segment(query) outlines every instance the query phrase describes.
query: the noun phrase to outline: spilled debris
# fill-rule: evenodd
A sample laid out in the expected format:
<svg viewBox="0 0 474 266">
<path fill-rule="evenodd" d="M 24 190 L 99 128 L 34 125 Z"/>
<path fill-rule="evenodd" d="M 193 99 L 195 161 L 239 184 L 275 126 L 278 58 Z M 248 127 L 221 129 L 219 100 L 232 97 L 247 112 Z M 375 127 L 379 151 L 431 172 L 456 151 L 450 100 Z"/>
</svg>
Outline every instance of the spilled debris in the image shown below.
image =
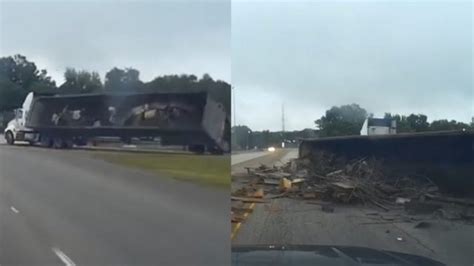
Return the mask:
<svg viewBox="0 0 474 266">
<path fill-rule="evenodd" d="M 288 197 L 294 199 L 303 200 L 310 204 L 319 204 L 323 212 L 331 213 L 335 211 L 337 204 L 352 205 L 360 204 L 373 207 L 383 212 L 396 211 L 401 211 L 406 214 L 396 217 L 385 217 L 377 213 L 376 218 L 388 222 L 412 222 L 420 220 L 410 216 L 430 214 L 435 217 L 451 220 L 462 220 L 470 223 L 474 222 L 474 200 L 454 197 L 443 194 L 438 187 L 429 177 L 407 172 L 393 171 L 384 168 L 383 162 L 374 158 L 360 158 L 356 160 L 347 161 L 327 153 L 322 152 L 309 158 L 303 158 L 295 159 L 280 167 L 262 165 L 256 168 L 247 168 L 249 180 L 243 188 L 234 192 L 231 200 L 256 203 L 264 203 L 272 199 L 280 197 Z M 428 223 L 420 222 L 416 228 L 429 228 Z"/>
</svg>

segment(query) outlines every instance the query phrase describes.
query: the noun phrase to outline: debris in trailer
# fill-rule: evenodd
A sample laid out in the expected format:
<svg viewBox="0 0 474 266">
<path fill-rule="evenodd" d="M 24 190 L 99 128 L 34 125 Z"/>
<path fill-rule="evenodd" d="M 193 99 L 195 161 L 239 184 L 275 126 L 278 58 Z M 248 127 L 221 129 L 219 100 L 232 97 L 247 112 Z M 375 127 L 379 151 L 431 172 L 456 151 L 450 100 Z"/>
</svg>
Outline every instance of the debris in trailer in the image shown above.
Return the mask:
<svg viewBox="0 0 474 266">
<path fill-rule="evenodd" d="M 314 203 L 321 205 L 324 212 L 334 212 L 334 205 L 325 203 L 355 204 L 361 204 L 370 205 L 387 213 L 393 210 L 401 211 L 411 215 L 434 215 L 452 220 L 474 221 L 474 216 L 473 212 L 467 212 L 462 215 L 463 211 L 453 207 L 454 205 L 467 208 L 474 206 L 474 201 L 450 197 L 441 194 L 437 186 L 428 177 L 406 173 L 392 173 L 384 168 L 383 162 L 372 158 L 362 158 L 351 161 L 346 161 L 333 155 L 322 152 L 318 154 L 313 154 L 313 158 L 303 158 L 295 159 L 280 167 L 260 165 L 256 168 L 247 168 L 248 175 L 251 177 L 247 191 L 236 191 L 233 196 L 243 196 L 247 202 L 261 202 L 265 200 L 282 197 L 288 197 L 305 200 L 309 203 L 313 200 L 321 200 L 324 204 L 318 201 Z M 405 216 L 392 218 L 380 216 L 377 212 L 373 212 L 377 219 L 381 219 L 388 223 L 395 222 L 412 222 L 418 219 Z M 421 224 L 421 228 L 425 225 Z"/>
</svg>

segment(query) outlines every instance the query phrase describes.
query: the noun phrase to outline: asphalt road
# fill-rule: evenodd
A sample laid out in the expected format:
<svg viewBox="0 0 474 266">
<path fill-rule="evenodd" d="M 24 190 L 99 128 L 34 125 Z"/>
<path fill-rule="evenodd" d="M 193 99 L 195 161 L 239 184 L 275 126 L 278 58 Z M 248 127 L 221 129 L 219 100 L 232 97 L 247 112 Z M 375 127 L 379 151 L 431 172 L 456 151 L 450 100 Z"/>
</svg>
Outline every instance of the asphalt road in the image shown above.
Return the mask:
<svg viewBox="0 0 474 266">
<path fill-rule="evenodd" d="M 304 201 L 284 198 L 272 200 L 269 204 L 256 204 L 252 213 L 242 225 L 238 233 L 234 239 L 232 244 L 296 244 L 361 246 L 419 255 L 435 259 L 450 265 L 473 265 L 472 249 L 474 245 L 474 226 L 440 219 L 426 219 L 423 221 L 431 223 L 429 228 L 415 228 L 416 222 L 388 222 L 382 219 L 372 219 L 366 213 L 373 213 L 374 209 L 366 208 L 362 206 L 356 207 L 351 207 L 336 205 L 333 213 L 327 213 L 322 211 L 319 205 L 305 203 Z M 384 217 L 395 217 L 398 215 L 392 212 L 388 213 L 380 212 Z"/>
<path fill-rule="evenodd" d="M 156 176 L 144 172 L 110 164 L 94 158 L 87 151 L 67 151 L 0 145 L 0 265 L 7 265 L 196 265 L 228 265 L 230 253 L 229 192 Z"/>
<path fill-rule="evenodd" d="M 253 210 L 240 225 L 233 235 L 233 245 L 270 244 L 293 244 L 361 246 L 415 254 L 435 259 L 450 265 L 474 265 L 474 259 L 472 252 L 474 245 L 474 225 L 465 223 L 427 217 L 417 217 L 430 224 L 430 228 L 415 228 L 416 222 L 394 222 L 387 219 L 401 215 L 400 211 L 385 212 L 380 210 L 362 206 L 352 206 L 334 205 L 334 213 L 322 212 L 321 205 L 309 204 L 305 201 L 287 198 L 278 198 L 264 204 L 253 204 Z M 296 155 L 290 152 L 280 158 L 274 158 L 273 162 L 269 161 L 269 157 L 261 157 L 238 165 L 240 170 L 246 165 L 251 165 L 279 163 Z M 232 187 L 238 187 L 239 178 L 234 178 Z M 377 212 L 376 216 L 368 215 Z"/>
<path fill-rule="evenodd" d="M 254 151 L 252 152 L 246 152 L 242 153 L 234 154 L 231 155 L 231 165 L 239 164 L 240 163 L 254 159 L 260 157 L 270 154 L 270 152 L 266 151 Z"/>
</svg>

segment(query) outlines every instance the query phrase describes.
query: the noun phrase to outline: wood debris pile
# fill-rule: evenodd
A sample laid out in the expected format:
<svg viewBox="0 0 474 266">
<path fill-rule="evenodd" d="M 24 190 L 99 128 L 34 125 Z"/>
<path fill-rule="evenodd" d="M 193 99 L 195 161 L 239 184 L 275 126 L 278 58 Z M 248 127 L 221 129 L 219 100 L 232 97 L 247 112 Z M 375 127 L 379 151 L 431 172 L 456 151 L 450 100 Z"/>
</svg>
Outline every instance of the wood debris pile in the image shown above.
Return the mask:
<svg viewBox="0 0 474 266">
<path fill-rule="evenodd" d="M 348 162 L 329 154 L 321 153 L 310 158 L 304 158 L 296 159 L 281 167 L 269 167 L 264 165 L 248 170 L 249 175 L 254 177 L 254 181 L 250 187 L 263 187 L 266 199 L 281 195 L 305 199 L 316 199 L 326 201 L 342 203 L 361 203 L 374 205 L 387 211 L 393 208 L 410 208 L 427 210 L 431 212 L 439 209 L 438 205 L 430 203 L 435 199 L 439 201 L 449 201 L 450 198 L 443 196 L 438 191 L 438 187 L 427 177 L 413 174 L 386 171 L 382 162 L 373 158 L 362 158 Z M 450 201 L 459 204 L 474 205 L 472 201 L 456 200 Z"/>
</svg>

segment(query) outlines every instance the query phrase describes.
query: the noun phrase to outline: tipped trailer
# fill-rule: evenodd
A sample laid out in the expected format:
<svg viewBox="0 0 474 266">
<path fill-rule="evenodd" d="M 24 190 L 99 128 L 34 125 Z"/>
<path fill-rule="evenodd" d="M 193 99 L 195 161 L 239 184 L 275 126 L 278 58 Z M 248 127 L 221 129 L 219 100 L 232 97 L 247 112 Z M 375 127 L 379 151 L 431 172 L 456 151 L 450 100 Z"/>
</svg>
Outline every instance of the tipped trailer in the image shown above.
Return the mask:
<svg viewBox="0 0 474 266">
<path fill-rule="evenodd" d="M 363 159 L 376 159 L 383 163 L 384 170 L 394 173 L 410 173 L 414 176 L 425 177 L 433 182 L 443 191 L 458 195 L 466 195 L 474 197 L 473 189 L 474 185 L 474 130 L 462 130 L 460 131 L 445 131 L 413 133 L 406 133 L 370 136 L 347 136 L 312 139 L 302 139 L 299 146 L 299 158 L 317 158 L 321 152 L 331 154 L 336 158 L 348 161 Z"/>
<path fill-rule="evenodd" d="M 201 153 L 208 151 L 214 153 L 230 152 L 230 119 L 223 105 L 211 99 L 206 91 L 194 93 L 148 93 L 126 94 L 91 94 L 69 95 L 37 95 L 33 93 L 28 94 L 23 104 L 22 108 L 15 110 L 15 118 L 9 122 L 3 133 L 8 144 L 12 145 L 17 141 L 25 141 L 33 145 L 57 148 L 69 148 L 75 145 L 84 145 L 98 137 L 117 137 L 127 143 L 133 138 L 153 138 L 158 137 L 164 140 L 161 144 L 180 145 L 187 146 L 190 150 Z"/>
</svg>

